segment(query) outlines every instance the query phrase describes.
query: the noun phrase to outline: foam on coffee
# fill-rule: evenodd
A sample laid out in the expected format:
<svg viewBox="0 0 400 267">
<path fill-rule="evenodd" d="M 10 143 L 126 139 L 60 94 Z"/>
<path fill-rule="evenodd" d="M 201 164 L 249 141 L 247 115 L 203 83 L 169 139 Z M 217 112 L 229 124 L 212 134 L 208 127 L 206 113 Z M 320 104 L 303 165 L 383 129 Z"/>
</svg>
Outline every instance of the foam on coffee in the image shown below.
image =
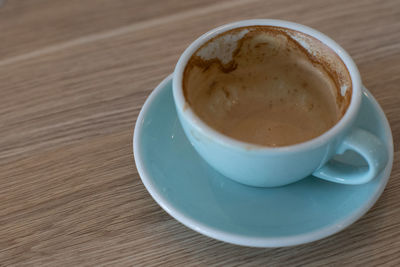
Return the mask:
<svg viewBox="0 0 400 267">
<path fill-rule="evenodd" d="M 250 26 L 226 32 L 212 39 L 199 48 L 189 60 L 184 72 L 183 88 L 186 101 L 198 117 L 221 133 L 241 141 L 266 146 L 286 146 L 306 141 L 320 135 L 335 125 L 345 112 L 349 104 L 352 89 L 349 74 L 341 59 L 328 47 L 312 37 L 299 32 L 279 27 L 265 26 Z"/>
</svg>

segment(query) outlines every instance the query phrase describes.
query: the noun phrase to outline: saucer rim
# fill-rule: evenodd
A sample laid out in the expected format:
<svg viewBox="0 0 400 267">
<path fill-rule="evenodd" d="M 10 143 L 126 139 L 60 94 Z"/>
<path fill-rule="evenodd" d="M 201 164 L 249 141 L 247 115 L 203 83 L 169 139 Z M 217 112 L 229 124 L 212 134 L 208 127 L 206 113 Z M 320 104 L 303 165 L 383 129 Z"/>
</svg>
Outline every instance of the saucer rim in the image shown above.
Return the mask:
<svg viewBox="0 0 400 267">
<path fill-rule="evenodd" d="M 389 160 L 384 170 L 380 173 L 383 177 L 375 194 L 372 199 L 355 212 L 351 213 L 342 220 L 334 224 L 329 225 L 320 229 L 301 234 L 283 237 L 256 237 L 237 234 L 215 228 L 204 223 L 199 222 L 176 209 L 163 195 L 163 194 L 152 181 L 151 176 L 147 170 L 143 159 L 140 152 L 142 146 L 140 133 L 143 126 L 143 121 L 152 103 L 172 79 L 173 74 L 170 74 L 153 90 L 146 100 L 140 112 L 135 124 L 133 136 L 133 151 L 135 163 L 140 177 L 146 189 L 159 206 L 161 206 L 168 214 L 187 227 L 208 237 L 232 244 L 251 247 L 282 247 L 298 245 L 316 241 L 342 231 L 362 217 L 368 211 L 372 208 L 381 195 L 390 177 L 393 164 L 393 139 L 390 125 L 382 109 L 377 101 L 364 85 L 362 94 L 372 100 L 371 102 L 379 116 L 389 129 L 388 133 L 385 131 L 389 138 L 388 142 L 389 148 Z"/>
</svg>

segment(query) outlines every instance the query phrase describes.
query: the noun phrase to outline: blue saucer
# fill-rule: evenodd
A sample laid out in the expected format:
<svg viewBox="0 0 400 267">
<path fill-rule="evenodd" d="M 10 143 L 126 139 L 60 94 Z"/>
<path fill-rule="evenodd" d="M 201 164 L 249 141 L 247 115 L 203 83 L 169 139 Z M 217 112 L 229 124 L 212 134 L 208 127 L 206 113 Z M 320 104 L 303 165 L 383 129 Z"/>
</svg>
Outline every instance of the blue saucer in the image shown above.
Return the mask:
<svg viewBox="0 0 400 267">
<path fill-rule="evenodd" d="M 291 185 L 277 188 L 257 188 L 245 186 L 230 180 L 213 170 L 200 158 L 186 138 L 177 119 L 172 93 L 172 76 L 168 76 L 152 93 L 141 110 L 134 132 L 134 153 L 137 169 L 146 188 L 161 207 L 177 220 L 196 231 L 219 240 L 240 245 L 262 247 L 277 247 L 301 244 L 326 237 L 342 230 L 357 220 L 371 208 L 381 194 L 389 178 L 393 161 L 393 142 L 390 128 L 385 115 L 372 95 L 365 88 L 360 114 L 357 120 L 357 125 L 374 133 L 386 144 L 389 152 L 389 162 L 383 171 L 370 183 L 358 186 L 337 184 L 324 181 L 311 176 Z M 336 159 L 357 165 L 365 164 L 357 155 L 348 153 Z"/>
</svg>

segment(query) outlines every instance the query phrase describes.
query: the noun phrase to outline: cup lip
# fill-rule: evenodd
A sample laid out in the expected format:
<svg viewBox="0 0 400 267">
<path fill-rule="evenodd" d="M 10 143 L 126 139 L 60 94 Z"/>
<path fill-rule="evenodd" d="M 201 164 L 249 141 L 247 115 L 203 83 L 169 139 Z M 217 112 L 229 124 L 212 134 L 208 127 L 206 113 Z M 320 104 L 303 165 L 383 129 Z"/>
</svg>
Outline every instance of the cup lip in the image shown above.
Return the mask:
<svg viewBox="0 0 400 267">
<path fill-rule="evenodd" d="M 248 20 L 238 21 L 215 28 L 202 35 L 189 45 L 180 57 L 175 67 L 173 75 L 173 95 L 178 114 L 182 115 L 194 128 L 208 138 L 217 143 L 235 150 L 246 151 L 252 153 L 283 153 L 300 151 L 319 147 L 327 143 L 344 130 L 355 118 L 361 103 L 361 78 L 356 64 L 347 52 L 342 47 L 329 37 L 318 31 L 307 26 L 292 22 L 282 20 L 268 19 L 254 19 Z M 319 136 L 307 141 L 301 143 L 285 146 L 271 147 L 254 144 L 234 139 L 221 133 L 209 126 L 198 117 L 187 102 L 184 96 L 182 87 L 183 73 L 188 61 L 192 55 L 199 47 L 212 38 L 224 32 L 237 28 L 247 26 L 274 26 L 286 28 L 301 32 L 309 35 L 319 40 L 332 49 L 341 59 L 349 72 L 352 83 L 352 92 L 350 104 L 342 118 L 331 128 Z"/>
</svg>

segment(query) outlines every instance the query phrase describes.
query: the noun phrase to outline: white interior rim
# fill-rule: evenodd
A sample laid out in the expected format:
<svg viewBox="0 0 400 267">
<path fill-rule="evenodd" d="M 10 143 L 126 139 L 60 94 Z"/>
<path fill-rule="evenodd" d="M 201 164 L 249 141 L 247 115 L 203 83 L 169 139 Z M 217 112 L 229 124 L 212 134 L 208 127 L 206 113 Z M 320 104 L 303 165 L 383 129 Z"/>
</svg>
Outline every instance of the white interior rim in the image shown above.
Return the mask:
<svg viewBox="0 0 400 267">
<path fill-rule="evenodd" d="M 346 126 L 348 122 L 355 118 L 361 102 L 361 95 L 362 87 L 360 75 L 355 63 L 345 50 L 330 38 L 320 32 L 306 26 L 291 22 L 278 20 L 261 19 L 249 20 L 241 21 L 221 26 L 204 34 L 194 41 L 184 52 L 179 59 L 174 71 L 173 78 L 173 83 L 174 99 L 178 110 L 185 111 L 181 113 L 196 129 L 213 140 L 221 143 L 234 149 L 246 149 L 254 153 L 284 153 L 289 151 L 293 152 L 310 148 L 317 147 L 328 142 L 339 132 Z M 226 31 L 237 28 L 247 26 L 255 26 L 253 25 L 270 26 L 277 26 L 305 33 L 321 41 L 333 50 L 342 60 L 348 69 L 352 82 L 352 94 L 350 104 L 345 114 L 337 124 L 323 134 L 311 140 L 294 145 L 278 147 L 267 147 L 243 142 L 231 138 L 218 132 L 203 122 L 192 110 L 188 105 L 184 106 L 186 101 L 183 93 L 182 84 L 183 72 L 190 57 L 199 47 L 210 39 Z M 250 150 L 247 148 L 255 148 Z"/>
</svg>

